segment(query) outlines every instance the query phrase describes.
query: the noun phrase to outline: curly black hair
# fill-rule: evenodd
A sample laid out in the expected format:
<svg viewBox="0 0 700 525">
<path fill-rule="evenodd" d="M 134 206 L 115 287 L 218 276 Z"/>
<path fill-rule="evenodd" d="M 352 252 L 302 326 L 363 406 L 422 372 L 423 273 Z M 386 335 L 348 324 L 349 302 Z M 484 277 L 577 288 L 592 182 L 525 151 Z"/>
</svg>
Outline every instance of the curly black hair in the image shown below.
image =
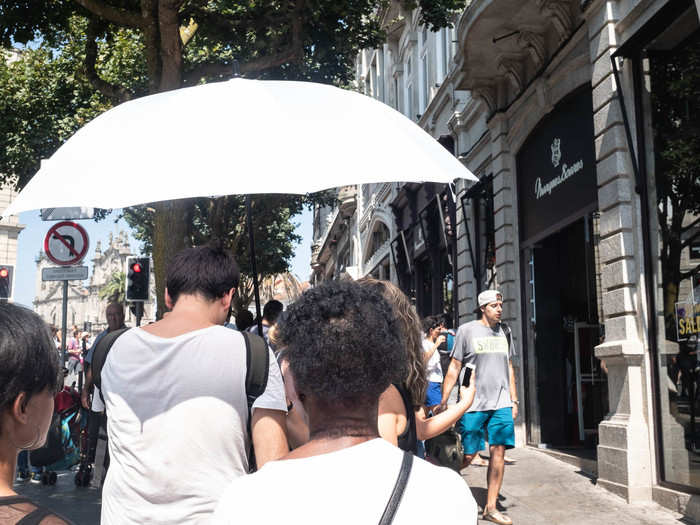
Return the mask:
<svg viewBox="0 0 700 525">
<path fill-rule="evenodd" d="M 280 342 L 287 347 L 289 365 L 299 392 L 317 397 L 327 403 L 347 406 L 365 402 L 376 402 L 382 392 L 392 383 L 402 381 L 406 374 L 406 364 L 405 353 L 401 343 L 401 332 L 390 305 L 380 294 L 356 283 L 333 281 L 305 292 L 300 299 L 289 307 L 285 316 L 278 324 Z"/>
</svg>

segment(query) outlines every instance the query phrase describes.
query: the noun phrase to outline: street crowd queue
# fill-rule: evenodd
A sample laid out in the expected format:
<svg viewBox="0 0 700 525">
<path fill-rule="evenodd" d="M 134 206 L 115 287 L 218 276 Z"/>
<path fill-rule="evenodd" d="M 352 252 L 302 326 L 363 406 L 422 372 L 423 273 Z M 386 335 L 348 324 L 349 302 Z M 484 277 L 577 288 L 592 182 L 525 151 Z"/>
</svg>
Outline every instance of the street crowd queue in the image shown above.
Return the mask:
<svg viewBox="0 0 700 525">
<path fill-rule="evenodd" d="M 102 492 L 101 520 L 102 524 L 284 522 L 301 523 L 412 523 L 446 520 L 475 525 L 478 509 L 468 486 L 456 472 L 433 464 L 441 460 L 439 446 L 428 448 L 428 462 L 422 442 L 441 436 L 456 424 L 463 448 L 454 470 L 480 459 L 478 452 L 489 442 L 488 495 L 482 518 L 505 525 L 513 522 L 495 507 L 503 476 L 506 449 L 514 446 L 513 418 L 517 417 L 517 395 L 511 361 L 514 351 L 508 328 L 501 323 L 502 295 L 493 289 L 478 295 L 479 319 L 460 326 L 456 333 L 446 330 L 442 317 L 432 316 L 421 322 L 407 297 L 392 283 L 366 278 L 356 282 L 331 282 L 308 290 L 282 314 L 282 304 L 272 300 L 263 310 L 264 366 L 257 385 L 251 375 L 260 368 L 253 338 L 241 330 L 258 331 L 249 312 L 241 314 L 230 324 L 231 303 L 240 279 L 235 259 L 216 243 L 179 252 L 168 266 L 165 299 L 169 312 L 158 322 L 124 331 L 124 307 L 113 302 L 107 309 L 108 326 L 85 354 L 85 377 L 81 403 L 90 410 L 88 460 L 94 462 L 98 430 L 108 416 L 108 469 Z M 0 523 L 70 523 L 12 490 L 18 453 L 43 446 L 54 410 L 54 395 L 65 382 L 56 355 L 55 336 L 35 313 L 12 304 L 1 304 L 0 317 Z M 76 330 L 74 348 L 72 370 L 78 372 L 86 338 Z M 447 403 L 461 373 L 463 377 L 456 404 Z M 431 494 L 440 496 L 429 506 L 424 502 Z"/>
</svg>

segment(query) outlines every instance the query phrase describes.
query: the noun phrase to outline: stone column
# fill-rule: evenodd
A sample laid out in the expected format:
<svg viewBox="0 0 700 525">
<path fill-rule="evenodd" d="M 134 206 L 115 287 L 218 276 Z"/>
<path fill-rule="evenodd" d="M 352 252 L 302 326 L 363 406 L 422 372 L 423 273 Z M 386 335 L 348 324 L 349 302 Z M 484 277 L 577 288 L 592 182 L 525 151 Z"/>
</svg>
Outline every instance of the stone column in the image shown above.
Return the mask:
<svg viewBox="0 0 700 525">
<path fill-rule="evenodd" d="M 517 203 L 514 157 L 510 150 L 510 146 L 507 140 L 508 118 L 504 113 L 497 113 L 491 118 L 489 125 L 492 141 L 492 162 L 494 205 L 494 219 L 496 262 L 496 279 L 498 288 L 504 296 L 503 320 L 511 327 L 514 342 L 517 352 L 513 362 L 519 399 L 524 399 L 524 381 L 521 364 L 522 340 L 521 333 L 520 282 L 518 262 Z M 523 411 L 521 406 L 521 414 L 516 421 L 516 445 L 523 446 L 526 440 Z"/>
<path fill-rule="evenodd" d="M 634 176 L 610 56 L 616 48 L 617 1 L 592 2 L 585 14 L 587 18 L 592 69 L 593 109 L 600 226 L 600 263 L 602 267 L 602 298 L 605 328 L 605 342 L 595 348 L 596 356 L 607 364 L 610 412 L 599 426 L 598 467 L 598 484 L 631 501 L 651 500 L 652 472 L 652 452 L 649 445 L 650 428 L 647 420 L 646 399 L 649 389 L 645 365 L 646 355 L 638 324 L 643 315 L 640 296 L 644 293 L 638 261 L 642 261 L 638 212 L 639 200 L 634 191 Z"/>
</svg>

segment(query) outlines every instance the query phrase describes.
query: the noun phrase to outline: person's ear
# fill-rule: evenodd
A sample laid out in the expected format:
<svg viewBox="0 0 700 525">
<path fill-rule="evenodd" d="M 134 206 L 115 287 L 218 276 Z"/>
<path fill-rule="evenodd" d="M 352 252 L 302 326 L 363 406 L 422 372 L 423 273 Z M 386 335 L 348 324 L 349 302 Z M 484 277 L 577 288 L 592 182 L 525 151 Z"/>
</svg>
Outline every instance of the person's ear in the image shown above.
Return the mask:
<svg viewBox="0 0 700 525">
<path fill-rule="evenodd" d="M 235 288 L 231 288 L 228 292 L 226 292 L 222 298 L 223 304 L 226 308 L 230 308 L 233 297 L 235 293 Z"/>
<path fill-rule="evenodd" d="M 29 398 L 25 392 L 20 392 L 11 405 L 11 415 L 14 419 L 20 423 L 25 424 L 28 422 L 27 406 Z"/>
<path fill-rule="evenodd" d="M 174 304 L 170 295 L 166 286 L 165 293 L 165 301 L 166 307 L 170 310 L 174 309 L 173 308 Z"/>
</svg>

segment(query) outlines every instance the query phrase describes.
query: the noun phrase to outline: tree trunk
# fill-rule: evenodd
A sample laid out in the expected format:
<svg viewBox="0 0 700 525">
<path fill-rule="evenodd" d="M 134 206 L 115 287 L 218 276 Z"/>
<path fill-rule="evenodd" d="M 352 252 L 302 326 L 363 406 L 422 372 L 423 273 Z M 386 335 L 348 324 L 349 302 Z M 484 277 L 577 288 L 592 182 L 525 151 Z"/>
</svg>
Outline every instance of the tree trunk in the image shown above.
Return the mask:
<svg viewBox="0 0 700 525">
<path fill-rule="evenodd" d="M 156 289 L 157 311 L 157 319 L 161 319 L 163 315 L 167 310 L 164 299 L 167 265 L 175 254 L 188 246 L 189 220 L 192 203 L 187 199 L 160 202 L 154 205 L 156 210 L 154 222 L 153 243 L 153 255 Z"/>
<path fill-rule="evenodd" d="M 151 90 L 155 89 L 161 92 L 181 88 L 182 52 L 177 14 L 177 2 L 161 0 L 144 0 L 145 10 L 155 15 L 150 20 L 146 37 L 149 44 L 147 48 L 153 52 L 148 61 L 151 66 L 149 70 L 149 79 Z M 165 303 L 166 272 L 169 262 L 176 253 L 189 246 L 189 237 L 193 203 L 189 198 L 180 200 L 155 203 L 155 210 L 153 238 L 153 257 L 156 288 L 157 319 L 161 319 L 167 309 Z"/>
</svg>

